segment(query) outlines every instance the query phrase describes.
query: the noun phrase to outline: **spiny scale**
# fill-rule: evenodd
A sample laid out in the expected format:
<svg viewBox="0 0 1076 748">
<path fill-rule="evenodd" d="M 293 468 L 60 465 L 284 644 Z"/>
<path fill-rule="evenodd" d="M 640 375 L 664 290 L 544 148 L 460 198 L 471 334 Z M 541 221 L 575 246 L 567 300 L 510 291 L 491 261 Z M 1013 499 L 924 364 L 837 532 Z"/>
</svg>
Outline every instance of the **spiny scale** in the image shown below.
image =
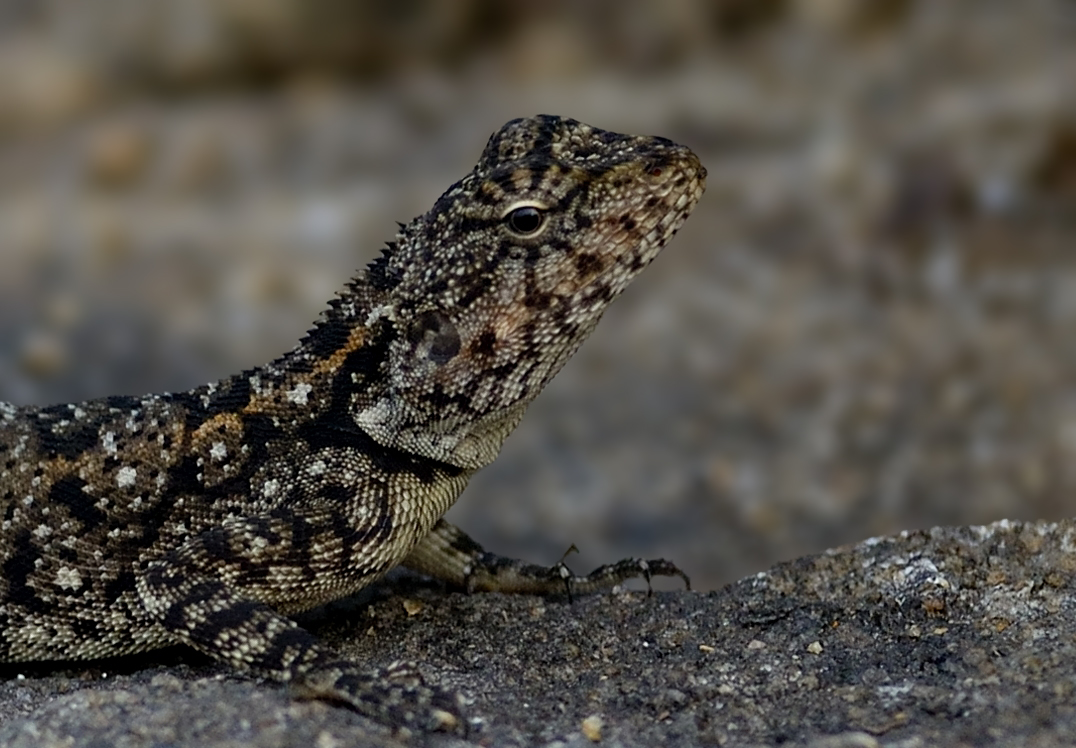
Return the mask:
<svg viewBox="0 0 1076 748">
<path fill-rule="evenodd" d="M 570 119 L 541 116 L 511 121 L 491 137 L 474 170 L 446 191 L 429 212 L 402 226 L 381 257 L 348 284 L 297 348 L 267 365 L 191 391 L 24 408 L 0 403 L 0 660 L 89 659 L 184 643 L 250 672 L 297 685 L 301 694 L 343 702 L 383 722 L 411 729 L 462 729 L 458 698 L 426 684 L 413 666 L 397 664 L 375 673 L 336 657 L 286 615 L 349 595 L 400 563 L 466 589 L 551 594 L 593 591 L 635 576 L 684 575 L 668 561 L 625 560 L 576 578 L 561 564 L 549 569 L 491 555 L 442 517 L 475 471 L 492 461 L 528 405 L 590 333 L 609 304 L 654 257 L 682 224 L 703 193 L 706 172 L 692 151 L 661 138 L 628 136 L 596 129 Z"/>
</svg>

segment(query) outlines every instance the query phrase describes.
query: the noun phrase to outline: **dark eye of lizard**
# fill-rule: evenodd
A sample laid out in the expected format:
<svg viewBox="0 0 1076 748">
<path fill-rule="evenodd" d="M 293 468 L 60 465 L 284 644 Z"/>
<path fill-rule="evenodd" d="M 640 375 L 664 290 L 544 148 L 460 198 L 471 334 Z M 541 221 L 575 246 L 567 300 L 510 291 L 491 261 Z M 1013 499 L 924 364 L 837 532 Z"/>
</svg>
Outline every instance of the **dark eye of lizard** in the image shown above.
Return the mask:
<svg viewBox="0 0 1076 748">
<path fill-rule="evenodd" d="M 532 206 L 523 206 L 510 211 L 505 218 L 509 229 L 515 234 L 526 237 L 537 233 L 544 225 L 545 217 L 542 211 Z"/>
</svg>

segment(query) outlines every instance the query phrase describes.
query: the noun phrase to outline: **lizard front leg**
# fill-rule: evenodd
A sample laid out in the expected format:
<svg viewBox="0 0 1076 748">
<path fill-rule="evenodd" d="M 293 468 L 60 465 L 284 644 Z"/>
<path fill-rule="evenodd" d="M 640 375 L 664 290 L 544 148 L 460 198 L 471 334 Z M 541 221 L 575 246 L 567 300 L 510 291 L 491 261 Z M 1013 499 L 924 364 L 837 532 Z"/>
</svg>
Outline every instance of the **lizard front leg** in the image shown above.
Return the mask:
<svg viewBox="0 0 1076 748">
<path fill-rule="evenodd" d="M 414 666 L 397 662 L 381 670 L 369 671 L 336 655 L 318 642 L 314 636 L 277 610 L 296 610 L 295 595 L 298 589 L 327 598 L 340 596 L 338 584 L 358 589 L 374 571 L 357 568 L 348 573 L 330 528 L 341 526 L 329 513 L 306 515 L 294 510 L 276 510 L 271 516 L 230 520 L 223 525 L 195 536 L 174 552 L 145 564 L 138 574 L 137 589 L 147 613 L 175 639 L 209 655 L 260 676 L 292 685 L 300 696 L 343 703 L 380 722 L 399 728 L 426 730 L 459 730 L 465 728 L 457 696 L 426 684 Z M 336 579 L 316 573 L 320 566 L 337 569 Z"/>
<path fill-rule="evenodd" d="M 584 594 L 610 588 L 629 579 L 643 577 L 649 583 L 653 576 L 679 576 L 683 581 L 690 590 L 690 581 L 686 574 L 673 564 L 663 559 L 645 560 L 636 558 L 624 559 L 616 563 L 602 566 L 583 576 L 574 575 L 563 562 L 550 567 L 544 567 L 488 552 L 461 530 L 441 518 L 427 536 L 420 541 L 401 564 L 408 568 L 470 591 L 490 591 L 506 593 L 547 595 L 564 594 Z"/>
</svg>

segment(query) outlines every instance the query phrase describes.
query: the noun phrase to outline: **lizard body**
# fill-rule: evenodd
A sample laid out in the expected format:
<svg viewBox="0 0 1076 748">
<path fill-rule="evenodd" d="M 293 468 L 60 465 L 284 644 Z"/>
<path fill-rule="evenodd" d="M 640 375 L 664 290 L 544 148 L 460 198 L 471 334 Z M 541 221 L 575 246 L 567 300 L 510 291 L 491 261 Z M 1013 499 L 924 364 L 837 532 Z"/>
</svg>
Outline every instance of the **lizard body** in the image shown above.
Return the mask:
<svg viewBox="0 0 1076 748">
<path fill-rule="evenodd" d="M 335 656 L 287 616 L 354 593 L 400 563 L 464 588 L 545 594 L 599 589 L 638 575 L 683 574 L 667 561 L 626 560 L 575 578 L 561 565 L 547 569 L 493 556 L 442 518 L 475 471 L 492 461 L 530 402 L 590 333 L 607 306 L 654 257 L 685 220 L 704 190 L 705 170 L 692 152 L 665 139 L 620 135 L 554 116 L 511 121 L 491 137 L 474 171 L 448 189 L 429 212 L 403 227 L 383 255 L 349 283 L 296 348 L 268 365 L 190 391 L 35 407 L 0 407 L 0 661 L 99 658 L 183 643 L 258 675 L 294 684 L 306 695 L 337 700 L 392 725 L 450 729 L 460 724 L 456 697 L 426 685 L 411 665 L 398 665 L 373 673 Z"/>
</svg>

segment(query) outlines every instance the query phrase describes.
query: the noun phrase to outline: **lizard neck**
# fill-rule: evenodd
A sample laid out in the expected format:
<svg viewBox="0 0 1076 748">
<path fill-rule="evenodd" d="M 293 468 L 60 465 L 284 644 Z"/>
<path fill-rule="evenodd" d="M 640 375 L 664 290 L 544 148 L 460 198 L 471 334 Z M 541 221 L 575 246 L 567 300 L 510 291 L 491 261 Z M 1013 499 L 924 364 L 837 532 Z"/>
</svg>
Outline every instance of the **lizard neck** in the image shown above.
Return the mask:
<svg viewBox="0 0 1076 748">
<path fill-rule="evenodd" d="M 416 312 L 423 302 L 395 300 L 379 286 L 379 272 L 384 261 L 378 261 L 347 285 L 296 348 L 279 359 L 247 375 L 254 407 L 268 407 L 285 427 L 293 430 L 311 423 L 332 423 L 338 432 L 361 433 L 384 448 L 397 450 L 472 472 L 494 461 L 506 437 L 521 419 L 530 400 L 487 411 L 473 410 L 464 398 L 447 392 L 437 377 L 436 365 L 425 360 L 416 366 L 414 351 L 416 332 L 428 333 L 429 312 Z"/>
<path fill-rule="evenodd" d="M 406 342 L 396 310 L 387 295 L 375 288 L 364 274 L 352 280 L 331 303 L 316 324 L 292 351 L 265 365 L 188 393 L 186 397 L 209 410 L 232 410 L 263 422 L 263 430 L 271 430 L 282 440 L 298 440 L 325 446 L 358 446 L 368 452 L 378 452 L 388 461 L 427 466 L 424 472 L 435 471 L 454 476 L 471 473 L 492 461 L 526 409 L 526 402 L 497 414 L 447 420 L 423 417 L 417 421 L 391 420 L 412 412 L 393 375 L 400 368 L 392 361 L 393 347 Z"/>
</svg>

